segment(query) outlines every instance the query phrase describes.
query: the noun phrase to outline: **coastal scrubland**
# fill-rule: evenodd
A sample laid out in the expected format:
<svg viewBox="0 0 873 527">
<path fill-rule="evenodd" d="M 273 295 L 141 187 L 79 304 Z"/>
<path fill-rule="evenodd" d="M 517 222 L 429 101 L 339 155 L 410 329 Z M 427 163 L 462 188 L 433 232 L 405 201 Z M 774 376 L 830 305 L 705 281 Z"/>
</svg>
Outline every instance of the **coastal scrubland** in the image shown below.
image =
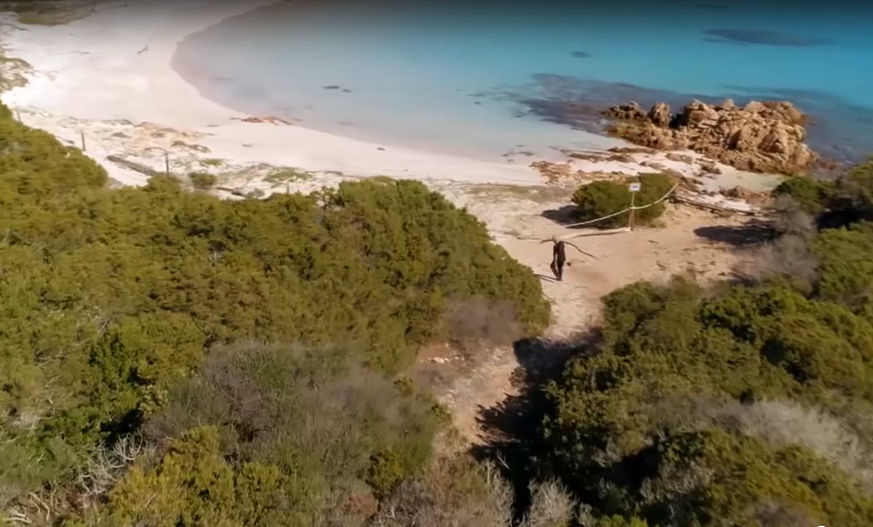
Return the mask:
<svg viewBox="0 0 873 527">
<path fill-rule="evenodd" d="M 639 527 L 873 525 L 873 302 L 872 163 L 858 165 L 833 184 L 791 179 L 774 192 L 779 196 L 749 263 L 729 281 L 706 287 L 690 276 L 632 284 L 603 297 L 600 326 L 570 342 L 540 341 L 551 312 L 536 276 L 490 239 L 483 223 L 416 181 L 364 180 L 306 195 L 282 194 L 263 199 L 220 200 L 168 176 L 154 176 L 146 187 L 109 190 L 105 170 L 73 148 L 17 122 L 4 107 L 0 121 L 0 507 L 9 525 L 130 526 L 300 526 Z M 524 371 L 522 393 L 481 414 L 494 436 L 470 451 L 452 447 L 451 416 L 412 373 L 420 347 L 458 337 L 459 320 L 489 320 L 489 328 L 467 338 L 536 344 L 549 365 Z"/>
<path fill-rule="evenodd" d="M 161 430 L 147 441 L 154 446 L 179 435 L 174 445 L 194 444 L 197 455 L 217 437 L 216 460 L 239 448 L 239 462 L 276 480 L 283 492 L 292 490 L 287 476 L 298 475 L 301 495 L 281 498 L 306 505 L 291 517 L 311 526 L 304 513 L 316 508 L 322 496 L 303 468 L 330 480 L 326 462 L 383 492 L 427 461 L 432 435 L 442 416 L 437 405 L 402 377 L 418 346 L 450 332 L 443 314 L 495 305 L 513 319 L 504 321 L 521 335 L 535 335 L 547 325 L 550 313 L 536 277 L 490 241 L 482 223 L 417 182 L 364 181 L 309 195 L 280 195 L 264 200 L 223 201 L 205 193 L 183 191 L 179 180 L 155 176 L 145 188 L 108 190 L 105 171 L 75 149 L 63 146 L 49 134 L 21 126 L 5 109 L 0 124 L 0 214 L 3 315 L 0 404 L 4 417 L 0 475 L 4 506 L 38 488 L 72 482 L 98 446 Z M 240 423 L 224 412 L 241 404 L 265 411 L 260 417 L 239 408 Z M 219 405 L 194 411 L 188 397 Z M 227 383 L 243 390 L 233 395 Z"/>
</svg>

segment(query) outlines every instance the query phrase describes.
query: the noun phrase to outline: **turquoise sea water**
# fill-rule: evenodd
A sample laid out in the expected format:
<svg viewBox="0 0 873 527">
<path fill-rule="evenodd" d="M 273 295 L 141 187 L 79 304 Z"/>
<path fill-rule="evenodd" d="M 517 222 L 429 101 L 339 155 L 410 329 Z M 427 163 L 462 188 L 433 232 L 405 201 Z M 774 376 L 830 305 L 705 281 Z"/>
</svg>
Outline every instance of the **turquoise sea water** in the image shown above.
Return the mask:
<svg viewBox="0 0 873 527">
<path fill-rule="evenodd" d="M 226 21 L 188 37 L 180 45 L 173 63 L 207 98 L 250 113 L 300 119 L 308 127 L 382 143 L 496 159 L 510 152 L 531 151 L 541 155 L 558 148 L 603 148 L 617 143 L 582 131 L 597 132 L 603 125 L 595 111 L 607 104 L 634 100 L 646 106 L 660 99 L 678 105 L 695 98 L 710 100 L 788 99 L 813 116 L 808 143 L 828 157 L 854 161 L 873 152 L 873 8 L 842 0 L 816 6 L 773 4 L 771 8 L 757 1 L 675 0 L 646 5 L 639 2 L 578 3 L 550 0 L 535 2 L 477 2 L 475 8 L 459 0 L 361 3 L 324 0 L 308 2 L 284 2 Z"/>
</svg>

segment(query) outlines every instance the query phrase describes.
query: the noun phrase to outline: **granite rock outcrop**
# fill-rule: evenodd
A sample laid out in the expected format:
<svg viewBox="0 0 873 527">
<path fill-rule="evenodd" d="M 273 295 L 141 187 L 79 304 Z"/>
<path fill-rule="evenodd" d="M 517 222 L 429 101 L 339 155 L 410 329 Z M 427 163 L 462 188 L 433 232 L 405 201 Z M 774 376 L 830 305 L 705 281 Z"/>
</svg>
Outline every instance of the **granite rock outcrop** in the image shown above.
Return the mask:
<svg viewBox="0 0 873 527">
<path fill-rule="evenodd" d="M 696 100 L 687 105 L 678 113 L 672 113 L 668 104 L 657 102 L 648 112 L 634 102 L 611 107 L 603 111 L 603 115 L 616 121 L 607 127 L 607 133 L 635 144 L 660 150 L 692 150 L 709 158 L 742 170 L 765 173 L 796 174 L 805 171 L 817 161 L 817 156 L 804 142 L 806 116 L 790 103 L 785 101 L 769 102 L 753 101 L 742 107 L 736 105 L 729 99 L 720 104 L 712 105 Z"/>
</svg>

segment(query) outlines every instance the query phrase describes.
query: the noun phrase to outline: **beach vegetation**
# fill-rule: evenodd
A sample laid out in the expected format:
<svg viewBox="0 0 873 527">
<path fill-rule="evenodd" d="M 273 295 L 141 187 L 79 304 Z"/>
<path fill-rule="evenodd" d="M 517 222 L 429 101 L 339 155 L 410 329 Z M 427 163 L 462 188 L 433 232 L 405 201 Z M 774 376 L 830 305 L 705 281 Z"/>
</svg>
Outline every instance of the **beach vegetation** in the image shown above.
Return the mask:
<svg viewBox="0 0 873 527">
<path fill-rule="evenodd" d="M 208 153 L 211 151 L 209 148 L 202 145 L 191 143 L 187 143 L 181 140 L 174 140 L 171 146 L 174 148 L 178 148 L 192 151 L 200 153 Z"/>
<path fill-rule="evenodd" d="M 303 170 L 291 168 L 277 170 L 264 177 L 264 181 L 275 185 L 295 182 L 306 181 L 312 179 L 313 174 Z"/>
<path fill-rule="evenodd" d="M 869 427 L 871 403 L 869 369 L 873 355 L 873 327 L 871 319 L 838 302 L 808 297 L 782 283 L 725 287 L 712 292 L 683 277 L 666 284 L 637 283 L 604 296 L 603 343 L 595 354 L 590 352 L 572 358 L 561 376 L 543 389 L 549 404 L 542 421 L 541 439 L 567 484 L 599 514 L 641 518 L 651 525 L 790 525 L 761 519 L 773 515 L 825 524 L 865 525 L 873 521 L 873 501 L 870 496 L 871 437 L 856 427 Z"/>
<path fill-rule="evenodd" d="M 218 182 L 218 177 L 212 174 L 200 172 L 193 172 L 188 175 L 188 179 L 193 187 L 198 190 L 212 190 Z"/>
<path fill-rule="evenodd" d="M 832 181 L 801 177 L 788 179 L 780 184 L 773 192 L 775 197 L 791 197 L 806 212 L 815 216 L 822 227 L 847 226 L 860 221 L 873 221 L 873 159 L 851 166 L 841 177 Z"/>
<path fill-rule="evenodd" d="M 520 198 L 542 204 L 547 204 L 567 200 L 573 193 L 565 188 L 550 186 L 533 186 L 487 183 L 481 183 L 467 186 L 464 191 L 471 195 L 476 196 L 477 200 L 487 200 L 491 202 L 497 202 Z"/>
<path fill-rule="evenodd" d="M 106 172 L 81 152 L 20 123 L 0 107 L 0 510 L 0 523 L 81 527 L 185 526 L 394 527 L 679 527 L 836 525 L 873 526 L 873 224 L 869 220 L 872 173 L 865 164 L 851 169 L 825 193 L 808 181 L 784 188 L 772 212 L 772 236 L 750 257 L 763 262 L 766 251 L 783 258 L 729 282 L 701 283 L 691 276 L 631 284 L 602 297 L 601 318 L 591 333 L 569 343 L 539 340 L 551 313 L 535 275 L 490 241 L 483 223 L 416 181 L 362 180 L 315 192 L 223 201 L 205 192 L 186 192 L 180 179 L 155 174 L 143 188 L 108 189 Z M 490 433 L 488 443 L 465 452 L 449 443 L 451 415 L 413 374 L 419 348 L 442 341 L 514 346 L 524 370 L 512 395 L 479 417 Z M 576 202 L 600 213 L 629 206 L 628 181 L 580 188 Z M 668 176 L 645 175 L 637 204 L 651 203 L 673 187 Z M 838 210 L 846 222 L 821 220 Z"/>
<path fill-rule="evenodd" d="M 216 158 L 204 158 L 199 160 L 201 164 L 207 167 L 220 167 L 224 164 L 224 160 Z"/>
<path fill-rule="evenodd" d="M 865 220 L 868 165 L 862 163 L 831 184 L 796 179 L 775 193 L 787 201 L 773 207 L 774 235 L 754 255 L 760 272 L 736 282 L 705 286 L 684 275 L 666 283 L 639 282 L 605 295 L 599 341 L 582 343 L 558 376 L 535 387 L 541 404 L 532 407 L 529 419 L 540 424 L 528 447 L 543 454 L 534 470 L 544 475 L 557 474 L 585 508 L 576 512 L 578 521 L 667 526 L 732 525 L 866 525 L 873 521 L 873 390 L 873 314 L 869 300 L 873 285 L 873 225 Z M 853 219 L 848 225 L 816 224 L 813 219 L 841 203 Z"/>
<path fill-rule="evenodd" d="M 403 378 L 419 347 L 447 333 L 450 309 L 472 299 L 494 302 L 522 335 L 537 335 L 549 321 L 549 309 L 535 275 L 491 242 L 483 223 L 416 181 L 342 183 L 337 189 L 232 201 L 184 191 L 179 179 L 155 174 L 143 188 L 107 189 L 107 173 L 77 149 L 63 145 L 49 134 L 23 126 L 4 111 L 0 117 L 0 307 L 0 498 L 6 511 L 25 511 L 33 493 L 78 489 L 72 496 L 108 502 L 101 515 L 115 524 L 237 524 L 240 514 L 284 504 L 280 512 L 293 525 L 306 525 L 334 494 L 385 496 L 430 462 L 432 437 L 445 420 L 445 411 Z M 143 436 L 153 454 L 134 457 L 106 488 L 107 495 L 92 491 L 90 468 L 102 452 L 133 436 Z M 66 501 L 56 513 L 79 516 L 81 506 Z M 152 508 L 144 512 L 142 496 L 156 493 Z"/>
<path fill-rule="evenodd" d="M 635 206 L 640 207 L 654 203 L 665 195 L 673 187 L 674 181 L 669 175 L 658 173 L 645 173 L 638 176 L 616 180 L 600 180 L 585 184 L 575 191 L 571 200 L 576 208 L 575 215 L 578 221 L 588 221 L 609 216 L 628 209 L 631 205 L 632 193 L 629 189 L 630 183 L 640 183 L 640 189 L 633 198 Z M 660 217 L 666 209 L 665 203 L 661 202 L 635 212 L 635 223 L 645 225 Z M 608 228 L 628 225 L 629 211 L 591 225 L 598 228 Z"/>
<path fill-rule="evenodd" d="M 835 182 L 831 181 L 815 179 L 811 177 L 799 176 L 786 179 L 775 188 L 772 193 L 774 197 L 785 196 L 789 196 L 795 200 L 802 210 L 810 214 L 817 214 L 821 212 L 826 208 L 829 201 L 833 198 L 836 188 Z"/>
</svg>

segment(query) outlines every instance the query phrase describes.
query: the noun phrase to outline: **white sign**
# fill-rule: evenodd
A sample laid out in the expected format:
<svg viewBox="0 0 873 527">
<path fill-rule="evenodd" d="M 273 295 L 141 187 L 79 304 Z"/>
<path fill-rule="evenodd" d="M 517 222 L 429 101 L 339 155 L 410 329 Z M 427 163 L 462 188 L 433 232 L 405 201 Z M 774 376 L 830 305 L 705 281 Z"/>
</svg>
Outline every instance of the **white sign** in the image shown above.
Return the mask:
<svg viewBox="0 0 873 527">
<path fill-rule="evenodd" d="M 629 187 L 630 192 L 638 192 L 641 188 L 641 183 L 631 183 L 630 182 Z"/>
</svg>

